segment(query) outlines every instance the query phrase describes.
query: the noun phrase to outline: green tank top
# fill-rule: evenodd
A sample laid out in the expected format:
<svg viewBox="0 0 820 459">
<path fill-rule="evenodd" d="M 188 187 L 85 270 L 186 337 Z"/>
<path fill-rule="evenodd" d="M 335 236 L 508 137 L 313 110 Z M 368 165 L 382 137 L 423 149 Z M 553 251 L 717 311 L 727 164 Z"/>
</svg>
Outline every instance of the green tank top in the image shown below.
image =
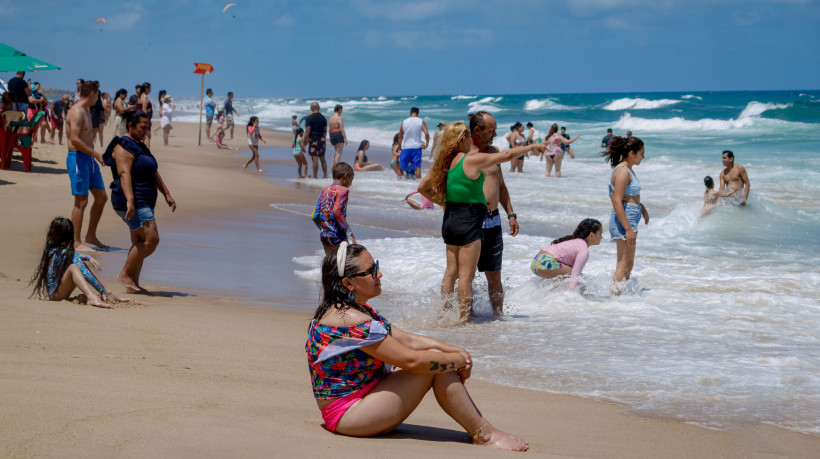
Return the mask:
<svg viewBox="0 0 820 459">
<path fill-rule="evenodd" d="M 463 163 L 466 153 L 461 159 L 456 166 L 448 171 L 446 182 L 446 194 L 445 201 L 450 202 L 487 204 L 483 190 L 483 186 L 485 177 L 482 171 L 478 178 L 473 180 L 466 176 L 463 169 Z"/>
</svg>

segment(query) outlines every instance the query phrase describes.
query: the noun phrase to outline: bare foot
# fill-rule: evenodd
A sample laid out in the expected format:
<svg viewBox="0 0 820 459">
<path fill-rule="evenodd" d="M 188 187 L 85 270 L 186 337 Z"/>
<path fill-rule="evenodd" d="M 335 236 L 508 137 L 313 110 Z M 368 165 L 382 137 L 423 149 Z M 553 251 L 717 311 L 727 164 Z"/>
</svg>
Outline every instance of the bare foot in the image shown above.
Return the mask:
<svg viewBox="0 0 820 459">
<path fill-rule="evenodd" d="M 92 248 L 84 244 L 76 244 L 75 242 L 74 248 L 75 252 L 93 252 L 96 251 Z"/>
<path fill-rule="evenodd" d="M 111 308 L 111 306 L 102 300 L 100 297 L 96 296 L 89 298 L 84 294 L 79 294 L 77 297 L 77 302 L 88 305 L 101 308 Z"/>
<path fill-rule="evenodd" d="M 121 297 L 118 295 L 112 292 L 108 292 L 106 300 L 107 300 L 115 302 L 129 302 L 130 300 L 129 298 L 125 297 Z"/>
<path fill-rule="evenodd" d="M 105 250 L 103 251 L 110 249 L 110 246 L 107 245 L 102 243 L 98 238 L 94 237 L 89 237 L 87 236 L 84 242 L 91 244 L 95 246 L 100 250 Z"/>
<path fill-rule="evenodd" d="M 120 282 L 125 288 L 128 293 L 140 293 L 140 287 L 136 285 L 131 278 L 130 278 L 121 272 L 117 274 L 117 278 Z"/>
<path fill-rule="evenodd" d="M 257 173 L 261 173 L 264 171 L 261 169 L 257 169 Z"/>
<path fill-rule="evenodd" d="M 96 307 L 103 308 L 111 309 L 112 307 L 107 303 L 106 303 L 100 299 L 101 300 L 92 300 L 87 303 L 88 305 Z"/>
<path fill-rule="evenodd" d="M 473 436 L 473 443 L 479 445 L 506 450 L 523 452 L 528 450 L 529 446 L 527 442 L 521 438 L 495 428 L 487 422 Z"/>
</svg>

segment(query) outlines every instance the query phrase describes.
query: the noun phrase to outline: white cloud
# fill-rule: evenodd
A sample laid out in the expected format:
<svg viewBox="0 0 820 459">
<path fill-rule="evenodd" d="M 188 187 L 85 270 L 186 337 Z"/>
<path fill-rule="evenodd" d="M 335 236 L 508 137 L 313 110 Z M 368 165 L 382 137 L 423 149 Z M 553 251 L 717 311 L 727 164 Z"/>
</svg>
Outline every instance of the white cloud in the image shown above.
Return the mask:
<svg viewBox="0 0 820 459">
<path fill-rule="evenodd" d="M 386 19 L 392 21 L 415 21 L 440 16 L 447 12 L 459 8 L 468 7 L 472 4 L 464 0 L 415 1 L 406 1 L 386 0 L 382 1 L 366 0 L 352 0 L 352 5 L 365 17 L 377 19 Z"/>
<path fill-rule="evenodd" d="M 291 15 L 286 13 L 275 20 L 274 23 L 276 26 L 285 27 L 290 27 L 295 25 L 295 20 Z"/>
<path fill-rule="evenodd" d="M 125 11 L 111 15 L 105 18 L 106 22 L 104 28 L 108 30 L 129 31 L 134 29 L 137 24 L 143 17 L 142 7 L 139 4 L 132 6 L 131 11 Z"/>
</svg>

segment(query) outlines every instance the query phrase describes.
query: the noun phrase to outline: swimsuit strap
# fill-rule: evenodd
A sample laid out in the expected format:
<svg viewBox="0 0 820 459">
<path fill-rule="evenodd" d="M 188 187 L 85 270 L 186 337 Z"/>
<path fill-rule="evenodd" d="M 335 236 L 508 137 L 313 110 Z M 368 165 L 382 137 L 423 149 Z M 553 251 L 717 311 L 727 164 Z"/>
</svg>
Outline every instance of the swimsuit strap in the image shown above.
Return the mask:
<svg viewBox="0 0 820 459">
<path fill-rule="evenodd" d="M 622 164 L 618 164 L 614 169 L 613 167 L 610 178 L 610 182 L 614 174 L 614 173 L 617 168 L 624 167 L 628 172 L 633 179 L 637 180 L 637 179 L 634 173 L 629 168 Z"/>
</svg>

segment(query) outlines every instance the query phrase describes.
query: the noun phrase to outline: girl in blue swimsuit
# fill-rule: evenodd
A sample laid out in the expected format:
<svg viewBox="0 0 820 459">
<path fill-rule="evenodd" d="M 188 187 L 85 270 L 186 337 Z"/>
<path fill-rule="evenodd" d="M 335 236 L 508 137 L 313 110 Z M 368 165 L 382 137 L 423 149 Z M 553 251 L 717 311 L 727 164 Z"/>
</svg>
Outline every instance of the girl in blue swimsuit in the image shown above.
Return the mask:
<svg viewBox="0 0 820 459">
<path fill-rule="evenodd" d="M 39 265 L 32 278 L 29 285 L 34 284 L 32 296 L 36 295 L 56 301 L 67 299 L 74 289 L 79 288 L 86 296 L 88 304 L 96 307 L 110 308 L 109 301 L 120 302 L 128 302 L 128 298 L 122 298 L 107 290 L 85 264 L 88 263 L 100 270 L 100 265 L 96 260 L 88 255 L 76 253 L 74 249 L 73 240 L 74 230 L 73 223 L 69 219 L 57 217 L 50 224 L 45 245 Z"/>
<path fill-rule="evenodd" d="M 611 139 L 609 147 L 602 155 L 607 158 L 613 168 L 610 179 L 609 194 L 613 207 L 609 225 L 611 238 L 617 243 L 617 264 L 613 279 L 616 284 L 613 287 L 613 293 L 620 294 L 620 288 L 617 284 L 629 278 L 633 267 L 636 248 L 637 228 L 642 215 L 647 225 L 649 221 L 649 214 L 640 201 L 641 184 L 632 169 L 634 165 L 639 165 L 644 157 L 644 144 L 638 137 L 627 138 L 616 136 Z"/>
</svg>

